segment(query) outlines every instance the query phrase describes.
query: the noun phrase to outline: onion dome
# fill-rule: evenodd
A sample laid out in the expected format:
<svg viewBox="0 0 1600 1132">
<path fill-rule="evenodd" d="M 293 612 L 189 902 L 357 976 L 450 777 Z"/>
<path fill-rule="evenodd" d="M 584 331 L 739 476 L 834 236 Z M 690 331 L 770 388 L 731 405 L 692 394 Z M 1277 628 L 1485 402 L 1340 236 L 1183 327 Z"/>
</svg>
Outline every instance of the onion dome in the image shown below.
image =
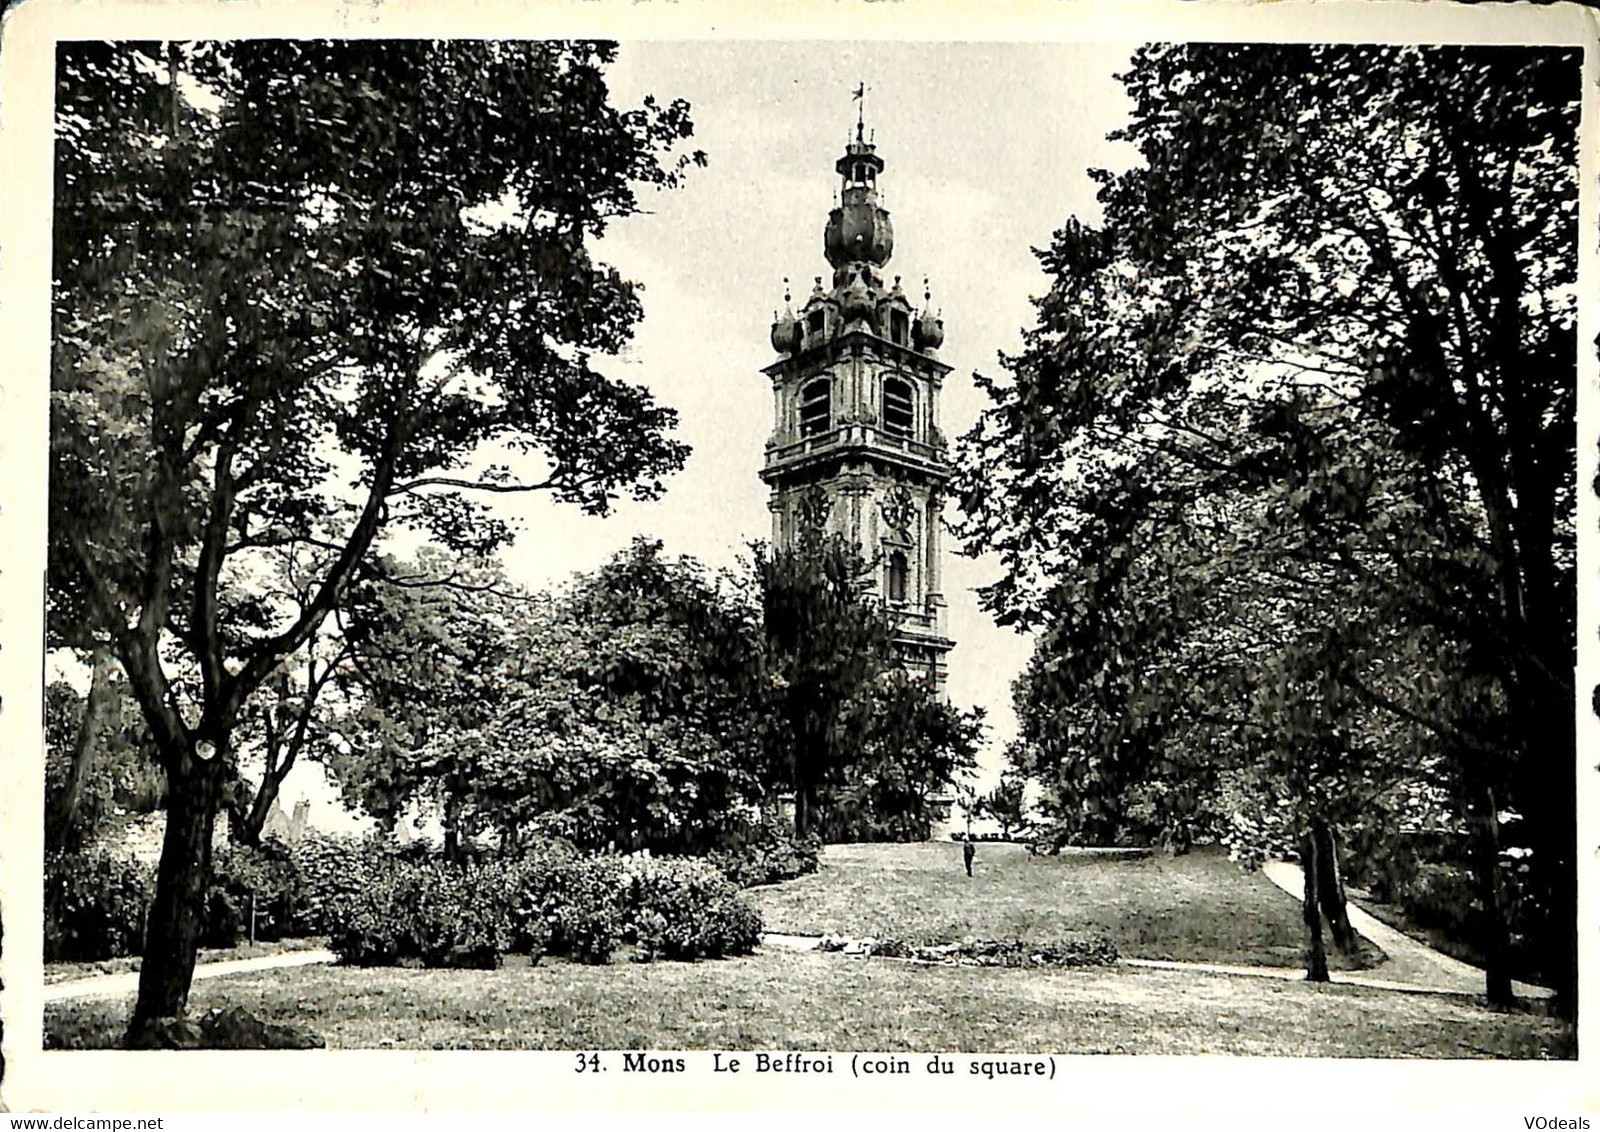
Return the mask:
<svg viewBox="0 0 1600 1132">
<path fill-rule="evenodd" d="M 892 255 L 894 235 L 888 212 L 870 200 L 848 200 L 830 213 L 824 232 L 824 250 L 828 262 L 836 267 L 852 262 L 866 262 L 882 267 Z"/>
<path fill-rule="evenodd" d="M 775 315 L 771 331 L 771 340 L 774 350 L 781 354 L 793 353 L 800 344 L 800 328 L 792 310 L 791 299 L 788 289 L 788 280 L 785 279 L 785 307 L 782 316 Z"/>
<path fill-rule="evenodd" d="M 774 350 L 781 354 L 793 353 L 800 341 L 799 326 L 791 310 L 786 308 L 782 315 L 776 317 L 771 330 L 771 342 Z"/>
<path fill-rule="evenodd" d="M 931 351 L 938 349 L 942 345 L 944 338 L 944 330 L 942 318 L 935 314 L 931 306 L 931 294 L 925 278 L 924 306 L 913 327 L 913 344 L 918 350 Z"/>
<path fill-rule="evenodd" d="M 824 231 L 824 250 L 829 263 L 836 268 L 851 262 L 865 262 L 881 267 L 889 260 L 893 249 L 893 231 L 888 212 L 879 203 L 876 187 L 876 177 L 884 167 L 884 161 L 875 154 L 875 146 L 864 138 L 859 120 L 855 140 L 847 144 L 845 153 L 835 164 L 842 181 L 838 204 L 830 213 Z"/>
</svg>

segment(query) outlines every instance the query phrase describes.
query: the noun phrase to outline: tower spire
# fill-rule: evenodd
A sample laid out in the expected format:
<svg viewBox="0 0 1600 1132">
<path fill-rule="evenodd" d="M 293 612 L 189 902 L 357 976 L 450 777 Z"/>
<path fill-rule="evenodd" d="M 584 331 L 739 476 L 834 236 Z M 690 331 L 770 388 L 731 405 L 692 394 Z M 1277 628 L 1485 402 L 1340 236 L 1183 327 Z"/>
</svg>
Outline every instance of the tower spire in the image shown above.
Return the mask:
<svg viewBox="0 0 1600 1132">
<path fill-rule="evenodd" d="M 760 478 L 772 488 L 773 546 L 793 550 L 818 531 L 843 536 L 875 567 L 870 586 L 894 618 L 894 648 L 904 668 L 941 688 L 950 649 L 941 577 L 940 512 L 953 471 L 939 427 L 939 392 L 951 367 L 937 358 L 944 327 L 931 308 L 931 289 L 924 279 L 924 309 L 918 314 L 899 275 L 886 287 L 883 272 L 894 251 L 894 231 L 877 184 L 885 165 L 863 120 L 867 84 L 859 82 L 850 92 L 858 107 L 856 127 L 834 167 L 839 176 L 838 191 L 823 230 L 823 252 L 833 271 L 830 287 L 820 275 L 797 313 L 775 314 L 771 339 L 778 359 L 762 371 L 772 381 L 775 420 Z"/>
<path fill-rule="evenodd" d="M 829 262 L 838 272 L 851 263 L 867 266 L 875 271 L 887 262 L 893 250 L 893 233 L 888 213 L 878 194 L 877 179 L 884 167 L 884 161 L 876 152 L 875 145 L 868 141 L 863 115 L 859 111 L 855 139 L 846 142 L 844 154 L 834 164 L 840 177 L 838 195 L 824 231 L 824 248 Z M 852 98 L 861 104 L 869 87 L 862 81 L 852 92 Z M 864 285 L 875 286 L 879 279 L 872 273 Z M 836 287 L 844 284 L 842 277 L 835 280 Z"/>
</svg>

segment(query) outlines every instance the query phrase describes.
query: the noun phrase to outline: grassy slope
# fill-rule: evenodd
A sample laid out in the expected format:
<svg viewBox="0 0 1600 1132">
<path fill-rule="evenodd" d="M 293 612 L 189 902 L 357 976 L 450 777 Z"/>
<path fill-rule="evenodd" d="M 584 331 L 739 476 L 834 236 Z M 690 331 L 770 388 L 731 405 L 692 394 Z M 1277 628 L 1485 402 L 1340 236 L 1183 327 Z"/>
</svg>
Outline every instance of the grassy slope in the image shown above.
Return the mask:
<svg viewBox="0 0 1600 1132">
<path fill-rule="evenodd" d="M 818 874 L 754 892 L 768 931 L 895 938 L 914 943 L 948 942 L 967 938 L 1045 941 L 1071 930 L 1099 929 L 1109 933 L 1125 957 L 1293 967 L 1304 962 L 1305 938 L 1299 903 L 1258 873 L 1247 873 L 1213 848 L 1180 857 L 1156 856 L 1139 859 L 1031 856 L 1019 845 L 978 844 L 974 878 L 964 876 L 960 844 L 947 843 L 829 846 Z M 1332 966 L 1354 966 L 1331 954 Z"/>
<path fill-rule="evenodd" d="M 334 1048 L 605 1049 L 857 1049 L 861 1050 L 1180 1054 L 1219 1053 L 1292 1056 L 1535 1057 L 1572 1055 L 1571 1030 L 1551 1018 L 1494 1013 L 1458 999 L 1269 980 L 1124 969 L 1050 972 L 919 966 L 879 959 L 771 951 L 733 961 L 589 967 L 554 962 L 490 972 L 300 968 L 201 982 L 194 989 L 192 1011 L 240 1003 L 266 1019 L 311 1027 Z M 132 1001 L 55 1004 L 46 1010 L 47 1045 L 79 1049 L 111 1043 L 124 1024 Z"/>
</svg>

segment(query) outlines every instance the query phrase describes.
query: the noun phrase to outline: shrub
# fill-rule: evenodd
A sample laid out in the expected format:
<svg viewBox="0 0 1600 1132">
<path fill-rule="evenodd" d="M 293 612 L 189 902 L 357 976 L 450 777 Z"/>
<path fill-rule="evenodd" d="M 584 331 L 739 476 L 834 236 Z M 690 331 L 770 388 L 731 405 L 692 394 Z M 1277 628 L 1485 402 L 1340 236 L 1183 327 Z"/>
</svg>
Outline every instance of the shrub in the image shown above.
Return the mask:
<svg viewBox="0 0 1600 1132">
<path fill-rule="evenodd" d="M 1400 894 L 1403 906 L 1419 926 L 1439 929 L 1454 938 L 1475 943 L 1480 929 L 1483 906 L 1477 895 L 1473 875 L 1468 869 L 1445 864 L 1424 863 L 1418 866 L 1413 878 Z"/>
<path fill-rule="evenodd" d="M 46 961 L 93 961 L 140 954 L 145 916 L 154 892 L 154 867 L 141 862 L 93 849 L 85 851 L 49 853 L 45 861 L 44 910 L 44 949 Z"/>
<path fill-rule="evenodd" d="M 335 905 L 356 895 L 394 859 L 426 860 L 430 850 L 425 846 L 416 849 L 401 846 L 379 835 L 356 839 L 309 832 L 290 845 L 271 838 L 255 848 L 229 845 L 215 855 L 204 937 L 207 946 L 234 946 L 248 934 L 252 895 L 255 901 L 255 938 L 265 940 L 330 934 L 336 925 Z"/>
<path fill-rule="evenodd" d="M 1077 967 L 1114 965 L 1118 960 L 1118 953 L 1114 943 L 1108 936 L 1095 932 L 1084 932 L 1061 937 L 1052 941 L 1040 943 L 1026 943 L 1017 940 L 1001 941 L 985 941 L 963 946 L 961 954 L 966 959 L 978 965 L 1012 967 Z"/>
<path fill-rule="evenodd" d="M 397 860 L 421 864 L 434 859 L 434 849 L 426 841 L 403 846 L 383 835 L 375 833 L 360 838 L 344 837 L 308 831 L 289 848 L 299 886 L 293 905 L 292 935 L 328 935 L 337 927 L 339 908 L 367 887 L 374 877 L 385 873 Z"/>
<path fill-rule="evenodd" d="M 329 898 L 329 946 L 348 964 L 366 966 L 495 967 L 506 951 L 561 955 L 583 963 L 606 964 L 627 941 L 637 944 L 636 960 L 705 958 L 750 953 L 760 939 L 761 918 L 720 870 L 698 858 L 584 857 L 563 846 L 546 844 L 513 861 L 458 865 L 365 847 L 348 855 L 346 876 L 356 880 Z"/>
<path fill-rule="evenodd" d="M 897 938 L 849 940 L 843 937 L 825 936 L 819 946 L 822 951 L 868 954 L 879 957 L 958 965 L 1017 968 L 1026 967 L 1065 968 L 1114 965 L 1118 960 L 1118 952 L 1112 939 L 1101 931 L 1074 932 L 1048 942 L 1030 943 L 1019 940 L 970 940 L 941 944 L 912 944 Z"/>
<path fill-rule="evenodd" d="M 761 822 L 731 838 L 725 846 L 707 854 L 705 859 L 718 868 L 736 887 L 745 888 L 777 883 L 818 871 L 821 843 L 817 838 L 797 839 L 792 830 L 767 822 Z"/>
<path fill-rule="evenodd" d="M 360 966 L 417 965 L 428 967 L 497 968 L 511 941 L 511 925 L 503 875 L 494 868 L 452 865 L 441 861 L 413 861 L 397 855 L 369 862 L 361 890 L 336 897 L 331 910 L 337 922 L 328 943 L 344 963 Z"/>
<path fill-rule="evenodd" d="M 624 942 L 636 943 L 635 960 L 690 959 L 748 953 L 760 939 L 760 917 L 739 895 L 734 885 L 715 866 L 696 858 L 578 856 L 570 851 L 549 848 L 529 854 L 507 870 L 514 947 L 525 946 L 542 928 L 546 952 L 593 964 L 607 964 Z"/>
<path fill-rule="evenodd" d="M 257 940 L 275 940 L 311 933 L 304 930 L 305 879 L 292 849 L 276 841 L 266 841 L 258 849 L 230 845 L 214 856 L 211 886 L 208 894 L 203 944 L 214 947 L 233 947 L 250 935 L 253 898 L 255 922 L 254 935 Z"/>
<path fill-rule="evenodd" d="M 375 838 L 361 840 L 333 837 L 309 831 L 293 844 L 291 851 L 300 877 L 301 891 L 295 914 L 296 934 L 327 935 L 333 931 L 337 922 L 335 911 L 340 902 L 359 892 L 375 867 L 394 855 L 393 848 L 385 845 Z"/>
<path fill-rule="evenodd" d="M 691 858 L 661 859 L 642 857 L 629 858 L 626 868 L 628 880 L 627 900 L 631 911 L 631 934 L 637 944 L 637 960 L 714 958 L 750 953 L 759 941 L 762 928 L 760 916 L 741 896 L 736 888 L 718 869 L 703 860 Z"/>
<path fill-rule="evenodd" d="M 563 955 L 588 964 L 607 964 L 623 940 L 627 917 L 623 899 L 623 878 L 617 858 L 577 856 L 571 849 L 552 845 L 530 852 L 512 866 L 506 866 L 504 872 L 514 950 L 528 950 L 539 944 L 541 953 Z"/>
<path fill-rule="evenodd" d="M 569 863 L 554 874 L 563 887 L 556 900 L 551 926 L 551 950 L 588 964 L 607 964 L 622 941 L 627 919 L 619 888 L 619 871 L 612 862 L 596 859 Z"/>
</svg>

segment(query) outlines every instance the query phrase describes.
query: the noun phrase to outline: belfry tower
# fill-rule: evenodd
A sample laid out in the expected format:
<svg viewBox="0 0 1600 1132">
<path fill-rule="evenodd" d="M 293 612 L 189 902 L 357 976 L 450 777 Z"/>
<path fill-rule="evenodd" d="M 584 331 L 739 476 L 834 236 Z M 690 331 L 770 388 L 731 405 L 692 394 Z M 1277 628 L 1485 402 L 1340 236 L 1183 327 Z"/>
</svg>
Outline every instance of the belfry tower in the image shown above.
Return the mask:
<svg viewBox="0 0 1600 1132">
<path fill-rule="evenodd" d="M 873 589 L 897 617 L 896 645 L 903 664 L 943 689 L 946 654 L 955 643 L 946 636 L 946 609 L 941 590 L 940 534 L 943 493 L 952 473 L 939 423 L 938 402 L 942 380 L 951 369 L 936 358 L 945 333 L 924 286 L 923 309 L 915 312 L 897 276 L 886 285 L 882 271 L 893 252 L 893 229 L 876 187 L 885 164 L 858 120 L 855 136 L 835 165 L 842 182 L 838 203 L 830 212 L 823 233 L 824 253 L 833 273 L 828 287 L 820 275 L 798 315 L 787 293 L 784 312 L 775 318 L 770 340 L 780 359 L 764 369 L 774 390 L 775 424 L 760 477 L 770 486 L 774 545 L 791 548 L 806 528 L 847 536 L 873 568 Z"/>
</svg>

